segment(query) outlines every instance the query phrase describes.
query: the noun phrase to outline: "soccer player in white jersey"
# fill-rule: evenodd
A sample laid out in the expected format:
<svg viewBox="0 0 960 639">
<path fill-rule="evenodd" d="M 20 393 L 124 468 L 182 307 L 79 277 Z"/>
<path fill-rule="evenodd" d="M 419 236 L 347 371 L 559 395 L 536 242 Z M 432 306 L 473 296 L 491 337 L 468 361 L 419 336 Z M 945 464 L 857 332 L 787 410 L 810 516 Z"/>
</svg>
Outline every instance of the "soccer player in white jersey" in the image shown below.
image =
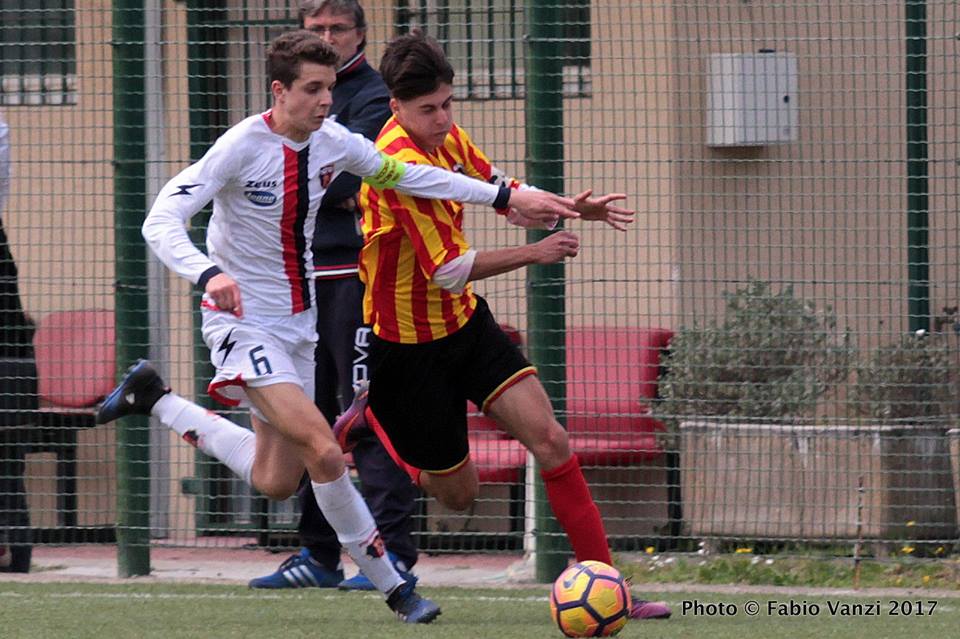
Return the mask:
<svg viewBox="0 0 960 639">
<path fill-rule="evenodd" d="M 433 167 L 408 166 L 382 155 L 370 141 L 326 118 L 339 56 L 318 34 L 296 30 L 277 37 L 266 52 L 273 104 L 269 112 L 249 117 L 227 131 L 198 162 L 184 169 L 162 189 L 143 226 L 144 238 L 167 267 L 204 290 L 202 332 L 217 372 L 209 387 L 210 395 L 230 405 L 251 405 L 253 433 L 170 392 L 148 361 L 137 362 L 98 410 L 98 423 L 131 414 L 152 414 L 204 452 L 218 459 L 260 492 L 274 499 L 285 499 L 295 492 L 304 469 L 309 474 L 317 502 L 345 549 L 404 622 L 429 623 L 441 612 L 436 604 L 417 595 L 412 584 L 404 582 L 386 556 L 375 522 L 346 470 L 341 449 L 313 401 L 315 328 L 316 319 L 308 273 L 316 211 L 327 184 L 343 170 L 364 177 L 375 185 L 424 197 L 511 208 L 537 222 L 575 216 L 572 200 L 547 193 L 514 191 Z M 214 204 L 206 239 L 207 255 L 195 248 L 184 225 L 212 199 Z"/>
</svg>

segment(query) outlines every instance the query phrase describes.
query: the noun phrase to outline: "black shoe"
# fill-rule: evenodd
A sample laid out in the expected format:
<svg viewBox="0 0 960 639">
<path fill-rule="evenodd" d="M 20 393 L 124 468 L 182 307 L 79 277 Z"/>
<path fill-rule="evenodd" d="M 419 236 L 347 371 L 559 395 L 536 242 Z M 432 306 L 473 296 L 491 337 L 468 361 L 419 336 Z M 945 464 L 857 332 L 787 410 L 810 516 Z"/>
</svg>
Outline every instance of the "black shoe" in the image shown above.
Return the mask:
<svg viewBox="0 0 960 639">
<path fill-rule="evenodd" d="M 388 597 L 387 604 L 396 614 L 401 621 L 413 624 L 418 623 L 427 624 L 435 620 L 441 613 L 439 606 L 432 601 L 422 597 L 414 591 L 415 582 L 406 582 L 395 589 Z"/>
<path fill-rule="evenodd" d="M 141 359 L 131 366 L 119 384 L 107 397 L 98 408 L 95 418 L 96 424 L 103 424 L 130 415 L 149 415 L 154 404 L 165 394 L 170 393 L 170 388 L 165 386 L 164 382 L 149 361 Z"/>
</svg>

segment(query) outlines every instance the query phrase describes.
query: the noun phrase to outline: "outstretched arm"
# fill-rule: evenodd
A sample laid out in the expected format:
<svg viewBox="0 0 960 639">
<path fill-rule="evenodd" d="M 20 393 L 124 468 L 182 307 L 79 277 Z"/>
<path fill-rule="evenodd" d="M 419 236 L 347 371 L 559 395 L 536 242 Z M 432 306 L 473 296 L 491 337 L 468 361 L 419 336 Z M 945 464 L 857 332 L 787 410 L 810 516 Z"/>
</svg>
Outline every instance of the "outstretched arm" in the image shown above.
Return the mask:
<svg viewBox="0 0 960 639">
<path fill-rule="evenodd" d="M 394 182 L 377 182 L 375 177 L 368 180 L 375 188 L 391 188 L 418 197 L 433 199 L 450 200 L 515 209 L 528 219 L 548 221 L 564 218 L 577 218 L 580 214 L 573 210 L 575 200 L 544 191 L 520 191 L 492 185 L 448 170 L 426 165 L 406 165 L 384 155 L 384 166 L 393 162 L 392 172 L 400 177 Z"/>
<path fill-rule="evenodd" d="M 460 293 L 468 282 L 487 278 L 521 268 L 531 264 L 552 264 L 577 255 L 579 251 L 579 238 L 569 231 L 560 231 L 531 244 L 508 248 L 488 251 L 479 251 L 471 250 L 438 268 L 433 276 L 433 281 L 439 286 L 455 293 Z"/>
<path fill-rule="evenodd" d="M 634 221 L 635 211 L 626 209 L 612 204 L 612 202 L 625 199 L 627 195 L 618 193 L 610 194 L 595 198 L 591 197 L 593 189 L 589 189 L 574 197 L 575 209 L 583 220 L 592 221 L 602 221 L 620 231 L 626 231 L 626 225 Z"/>
<path fill-rule="evenodd" d="M 544 191 L 519 191 L 499 186 L 437 167 L 418 164 L 406 164 L 379 151 L 374 144 L 359 134 L 351 134 L 338 124 L 332 123 L 324 126 L 342 136 L 346 151 L 344 170 L 363 177 L 365 182 L 377 190 L 392 189 L 417 197 L 439 200 L 452 200 L 467 203 L 493 206 L 500 208 L 509 206 L 528 218 L 543 220 L 580 217 L 573 209 L 575 200 Z"/>
<path fill-rule="evenodd" d="M 592 198 L 592 190 L 587 190 L 574 197 L 574 209 L 583 219 L 593 221 L 603 221 L 618 230 L 625 231 L 626 225 L 633 222 L 635 212 L 612 204 L 612 202 L 625 199 L 626 194 L 610 194 L 600 197 Z M 552 228 L 558 223 L 559 217 L 531 217 L 513 207 L 497 209 L 501 214 L 505 214 L 510 223 L 527 228 Z M 520 192 L 538 192 L 537 188 L 510 177 L 493 165 L 488 165 L 490 174 L 489 181 L 493 184 L 510 188 Z"/>
<path fill-rule="evenodd" d="M 469 281 L 484 279 L 533 264 L 552 264 L 577 255 L 579 251 L 579 239 L 574 233 L 567 231 L 558 231 L 534 243 L 505 249 L 478 252 L 469 276 Z"/>
</svg>

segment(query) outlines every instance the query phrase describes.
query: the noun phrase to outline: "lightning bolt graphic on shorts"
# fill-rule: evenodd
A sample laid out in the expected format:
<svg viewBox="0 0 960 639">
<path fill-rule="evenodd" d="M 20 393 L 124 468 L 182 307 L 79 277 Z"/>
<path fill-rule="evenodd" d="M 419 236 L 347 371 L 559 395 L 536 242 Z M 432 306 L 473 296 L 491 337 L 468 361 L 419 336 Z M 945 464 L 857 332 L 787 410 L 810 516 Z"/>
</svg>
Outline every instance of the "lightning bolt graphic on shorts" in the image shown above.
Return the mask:
<svg viewBox="0 0 960 639">
<path fill-rule="evenodd" d="M 234 330 L 232 327 L 218 348 L 218 352 L 223 352 L 224 354 L 221 362 L 221 366 L 229 356 L 236 343 L 236 340 L 231 341 L 230 339 Z"/>
</svg>

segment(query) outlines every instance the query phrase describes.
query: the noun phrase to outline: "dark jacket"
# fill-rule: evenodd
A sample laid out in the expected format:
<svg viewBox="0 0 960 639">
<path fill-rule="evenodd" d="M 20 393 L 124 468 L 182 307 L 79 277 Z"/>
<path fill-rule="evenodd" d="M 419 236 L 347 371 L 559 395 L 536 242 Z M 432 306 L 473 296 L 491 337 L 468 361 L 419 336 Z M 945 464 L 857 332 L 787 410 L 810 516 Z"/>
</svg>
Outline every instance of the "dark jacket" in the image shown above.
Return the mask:
<svg viewBox="0 0 960 639">
<path fill-rule="evenodd" d="M 333 277 L 342 277 L 346 267 L 356 267 L 363 242 L 359 229 L 359 211 L 346 209 L 341 205 L 356 197 L 360 187 L 360 178 L 344 172 L 331 183 L 320 205 L 313 243 L 314 261 L 319 277 L 327 269 Z M 370 66 L 362 53 L 338 73 L 330 113 L 336 116 L 336 120 L 352 131 L 374 140 L 391 114 L 389 106 L 389 93 L 379 73 Z"/>
</svg>

